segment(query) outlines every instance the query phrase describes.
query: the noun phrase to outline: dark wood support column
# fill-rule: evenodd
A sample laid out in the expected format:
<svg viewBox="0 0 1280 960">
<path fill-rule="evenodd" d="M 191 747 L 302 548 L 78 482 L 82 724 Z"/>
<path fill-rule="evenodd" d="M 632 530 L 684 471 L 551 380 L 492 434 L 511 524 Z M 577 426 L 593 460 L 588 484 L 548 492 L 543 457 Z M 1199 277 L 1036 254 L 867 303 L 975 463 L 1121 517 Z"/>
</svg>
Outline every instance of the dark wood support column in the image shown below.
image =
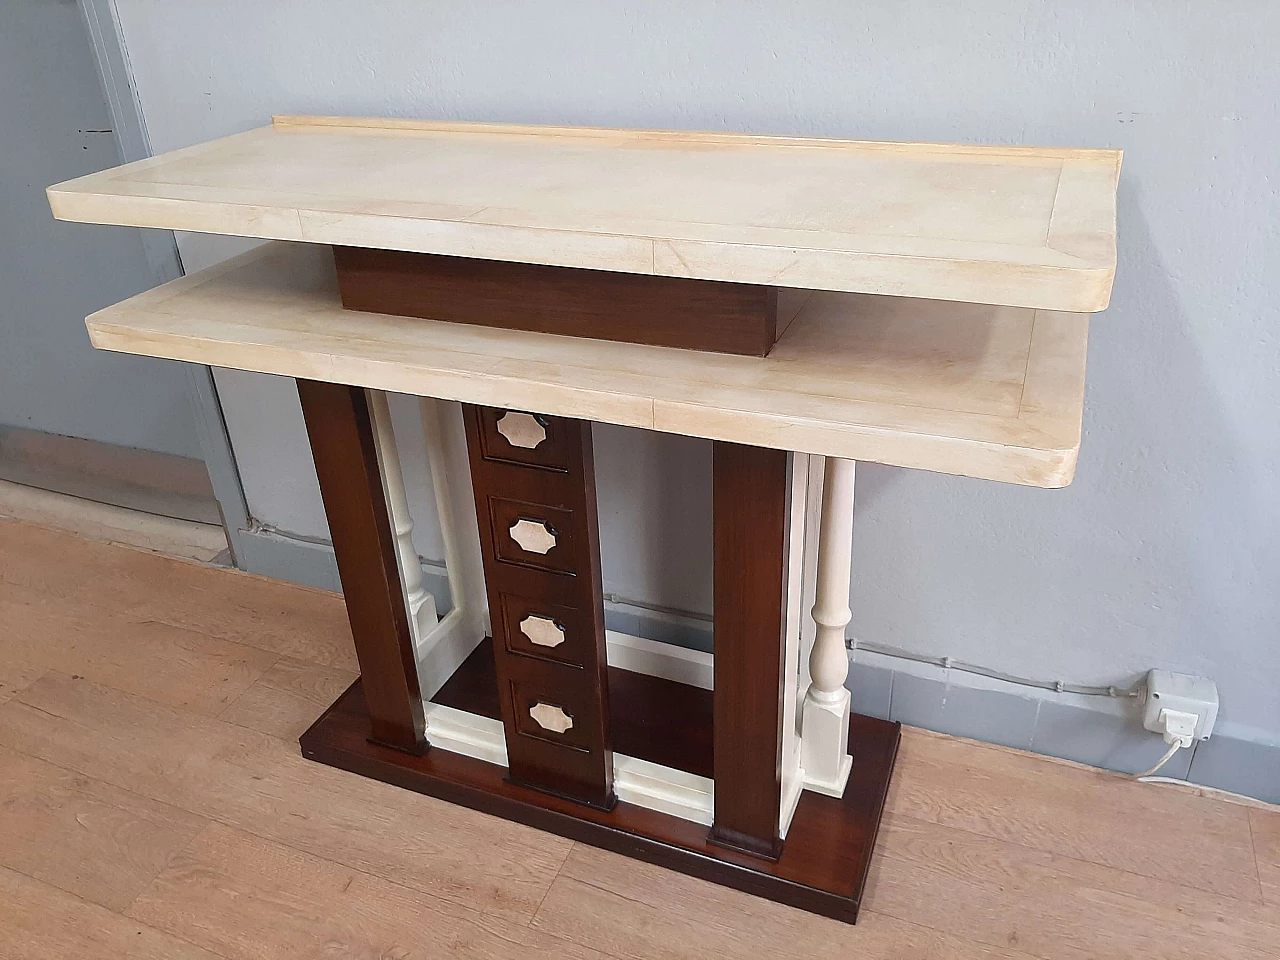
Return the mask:
<svg viewBox="0 0 1280 960">
<path fill-rule="evenodd" d="M 335 551 L 371 721 L 373 742 L 418 755 L 426 749 L 424 714 L 408 612 L 396 557 L 396 545 L 387 507 L 367 397 L 363 388 L 299 379 L 297 385 Z"/>
<path fill-rule="evenodd" d="M 596 499 L 590 422 L 464 404 L 464 414 L 489 605 L 500 707 L 506 734 L 509 774 L 511 781 L 606 810 L 615 804 Z"/>
<path fill-rule="evenodd" d="M 777 860 L 782 846 L 778 831 L 781 797 L 781 764 L 785 586 L 789 524 L 789 452 L 716 441 L 713 453 L 714 541 L 714 821 L 709 838 L 713 843 Z"/>
</svg>

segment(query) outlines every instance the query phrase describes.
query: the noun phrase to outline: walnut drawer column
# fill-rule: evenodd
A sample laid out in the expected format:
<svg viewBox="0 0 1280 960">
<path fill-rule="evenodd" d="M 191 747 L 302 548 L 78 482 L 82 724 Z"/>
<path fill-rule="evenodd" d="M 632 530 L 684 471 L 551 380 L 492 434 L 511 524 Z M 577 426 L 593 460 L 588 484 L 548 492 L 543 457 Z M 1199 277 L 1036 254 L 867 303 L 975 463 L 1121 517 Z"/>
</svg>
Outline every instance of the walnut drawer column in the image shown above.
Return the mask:
<svg viewBox="0 0 1280 960">
<path fill-rule="evenodd" d="M 780 856 L 779 819 L 781 802 L 783 661 L 789 526 L 790 457 L 789 452 L 716 441 L 713 446 L 714 608 L 714 817 L 710 841 L 770 859 Z"/>
<path fill-rule="evenodd" d="M 507 745 L 509 776 L 512 781 L 608 810 L 614 803 L 603 611 L 594 474 L 590 422 L 464 404 L 464 414 L 492 628 L 499 694 Z"/>
<path fill-rule="evenodd" d="M 335 552 L 371 721 L 371 740 L 412 754 L 426 750 L 424 711 L 406 601 L 397 560 L 397 544 L 389 515 L 367 395 L 360 387 L 298 379 L 297 385 Z"/>
</svg>

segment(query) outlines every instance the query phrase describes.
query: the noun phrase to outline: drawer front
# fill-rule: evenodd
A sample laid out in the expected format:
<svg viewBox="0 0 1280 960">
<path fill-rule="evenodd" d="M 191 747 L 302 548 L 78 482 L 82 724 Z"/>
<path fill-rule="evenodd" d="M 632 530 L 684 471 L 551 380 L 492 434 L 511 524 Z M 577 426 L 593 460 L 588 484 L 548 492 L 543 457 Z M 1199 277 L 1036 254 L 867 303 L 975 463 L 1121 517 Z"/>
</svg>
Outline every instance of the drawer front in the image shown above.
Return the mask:
<svg viewBox="0 0 1280 960">
<path fill-rule="evenodd" d="M 504 722 L 511 718 L 507 731 L 509 775 L 514 781 L 600 807 L 612 806 L 613 790 L 604 791 L 602 777 L 611 770 L 611 755 L 601 740 L 604 721 L 596 678 L 582 669 L 530 659 L 512 657 L 505 677 L 501 676 Z"/>
<path fill-rule="evenodd" d="M 485 500 L 496 560 L 563 574 L 576 575 L 584 563 L 579 542 L 582 523 L 572 510 L 503 497 L 491 493 Z"/>
<path fill-rule="evenodd" d="M 500 598 L 500 616 L 494 619 L 495 640 L 501 643 L 506 653 L 564 664 L 580 669 L 594 660 L 594 622 L 589 612 L 551 602 L 504 592 Z"/>
<path fill-rule="evenodd" d="M 494 655 L 508 751 L 509 777 L 515 782 L 598 807 L 613 806 L 612 759 L 608 727 L 608 692 L 590 422 L 551 417 L 512 420 L 505 410 L 463 405 L 494 641 Z"/>
<path fill-rule="evenodd" d="M 480 407 L 478 411 L 478 436 L 484 460 L 536 466 L 563 473 L 569 472 L 573 461 L 571 446 L 573 442 L 573 430 L 564 424 L 575 422 L 521 411 L 499 408 Z"/>
<path fill-rule="evenodd" d="M 544 675 L 525 679 L 510 680 L 508 687 L 514 724 L 519 737 L 543 741 L 568 751 L 590 753 L 596 746 L 592 728 L 599 722 L 588 690 L 574 689 L 580 685 L 563 682 L 562 678 Z"/>
</svg>

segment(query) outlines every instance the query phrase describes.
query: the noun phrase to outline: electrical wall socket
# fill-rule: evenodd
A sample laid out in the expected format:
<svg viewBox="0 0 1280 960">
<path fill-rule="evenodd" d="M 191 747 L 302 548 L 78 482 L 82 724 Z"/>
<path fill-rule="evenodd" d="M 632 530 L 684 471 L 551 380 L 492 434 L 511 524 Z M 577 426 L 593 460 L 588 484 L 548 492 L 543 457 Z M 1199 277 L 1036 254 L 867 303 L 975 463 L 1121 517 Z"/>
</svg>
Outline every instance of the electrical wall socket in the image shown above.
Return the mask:
<svg viewBox="0 0 1280 960">
<path fill-rule="evenodd" d="M 1143 726 L 1150 731 L 1163 734 L 1166 728 L 1159 718 L 1162 710 L 1178 711 L 1196 715 L 1197 720 L 1194 737 L 1198 740 L 1205 740 L 1210 737 L 1217 717 L 1219 702 L 1216 684 L 1210 679 L 1174 673 L 1160 669 L 1152 669 L 1147 676 L 1143 704 Z"/>
</svg>

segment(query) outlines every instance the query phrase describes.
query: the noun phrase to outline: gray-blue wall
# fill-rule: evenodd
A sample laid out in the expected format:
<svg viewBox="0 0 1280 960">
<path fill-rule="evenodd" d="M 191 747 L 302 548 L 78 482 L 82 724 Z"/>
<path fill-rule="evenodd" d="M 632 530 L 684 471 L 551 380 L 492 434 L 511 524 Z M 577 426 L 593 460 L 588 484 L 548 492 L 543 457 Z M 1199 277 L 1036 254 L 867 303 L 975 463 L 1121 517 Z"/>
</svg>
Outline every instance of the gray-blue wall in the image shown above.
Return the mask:
<svg viewBox="0 0 1280 960">
<path fill-rule="evenodd" d="M 885 0 L 881 2 L 472 3 L 217 0 L 178 7 L 161 0 L 118 0 L 123 30 L 155 150 L 167 150 L 267 122 L 274 111 L 717 129 L 868 138 L 1122 147 L 1126 154 L 1119 200 L 1120 258 L 1112 309 L 1093 320 L 1084 440 L 1076 482 L 1065 491 L 1043 491 L 873 466 L 860 468 L 853 590 L 856 637 L 988 665 L 1011 673 L 1087 683 L 1126 683 L 1153 666 L 1210 676 L 1222 689 L 1222 735 L 1247 742 L 1280 744 L 1280 498 L 1276 494 L 1280 449 L 1280 289 L 1278 285 L 1280 6 L 1265 2 L 1089 2 Z M 697 445 L 637 436 L 603 438 L 601 472 L 613 486 L 603 510 L 607 588 L 661 604 L 706 608 L 710 573 L 687 559 L 707 557 L 707 527 L 670 518 L 707 497 L 706 455 Z M 324 532 L 318 497 L 273 497 L 282 477 L 313 484 L 288 391 L 256 377 L 224 380 L 229 424 L 253 512 L 298 533 Z M 210 258 L 210 245 L 183 237 L 189 267 Z M 1101 704 L 1078 701 L 1098 723 L 1115 725 Z M 432 532 L 424 529 L 421 550 L 431 556 Z M 260 416 L 281 401 L 279 417 Z"/>
</svg>

